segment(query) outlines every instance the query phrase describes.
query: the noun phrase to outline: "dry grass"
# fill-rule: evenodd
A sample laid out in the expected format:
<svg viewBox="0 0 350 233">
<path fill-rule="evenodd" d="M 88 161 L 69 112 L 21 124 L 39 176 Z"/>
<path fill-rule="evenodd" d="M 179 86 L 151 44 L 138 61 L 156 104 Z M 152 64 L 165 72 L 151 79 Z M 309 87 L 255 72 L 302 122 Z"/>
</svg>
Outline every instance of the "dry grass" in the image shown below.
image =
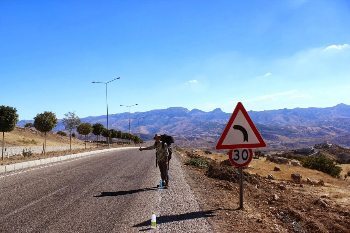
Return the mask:
<svg viewBox="0 0 350 233">
<path fill-rule="evenodd" d="M 344 177 L 349 171 L 350 173 L 350 164 L 342 164 L 340 165 L 342 168 L 341 177 Z M 348 180 L 350 178 L 349 176 Z"/>
<path fill-rule="evenodd" d="M 35 146 L 42 145 L 42 144 L 44 140 L 44 135 L 41 133 L 33 129 L 16 128 L 13 132 L 5 133 L 5 145 L 8 146 Z M 62 136 L 52 133 L 48 133 L 47 136 L 47 146 L 61 146 L 69 144 L 69 137 Z M 72 145 L 83 145 L 83 142 L 77 139 L 73 139 L 72 141 Z"/>
<path fill-rule="evenodd" d="M 260 175 L 265 177 L 271 173 L 277 180 L 291 180 L 291 173 L 298 173 L 302 175 L 303 179 L 309 178 L 314 180 L 318 180 L 322 179 L 324 182 L 333 184 L 339 182 L 340 180 L 332 177 L 325 173 L 315 170 L 302 167 L 283 164 L 278 164 L 268 161 L 264 158 L 259 159 L 253 159 L 249 166 L 247 170 L 248 172 Z M 282 171 L 273 171 L 275 167 L 279 167 Z"/>
</svg>

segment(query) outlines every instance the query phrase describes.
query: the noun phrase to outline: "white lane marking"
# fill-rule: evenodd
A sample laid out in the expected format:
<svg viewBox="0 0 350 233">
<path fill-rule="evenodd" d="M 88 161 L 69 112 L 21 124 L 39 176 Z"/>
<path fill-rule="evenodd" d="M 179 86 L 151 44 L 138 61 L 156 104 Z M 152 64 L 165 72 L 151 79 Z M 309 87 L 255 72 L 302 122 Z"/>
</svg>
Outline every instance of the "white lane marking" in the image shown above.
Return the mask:
<svg viewBox="0 0 350 233">
<path fill-rule="evenodd" d="M 47 195 L 42 197 L 37 200 L 33 201 L 26 205 L 20 208 L 15 210 L 4 216 L 0 218 L 0 222 L 1 221 L 13 215 L 17 214 L 34 205 L 38 203 L 46 198 L 50 197 L 64 189 L 68 187 L 69 186 L 65 186 L 55 191 L 50 193 Z"/>
</svg>

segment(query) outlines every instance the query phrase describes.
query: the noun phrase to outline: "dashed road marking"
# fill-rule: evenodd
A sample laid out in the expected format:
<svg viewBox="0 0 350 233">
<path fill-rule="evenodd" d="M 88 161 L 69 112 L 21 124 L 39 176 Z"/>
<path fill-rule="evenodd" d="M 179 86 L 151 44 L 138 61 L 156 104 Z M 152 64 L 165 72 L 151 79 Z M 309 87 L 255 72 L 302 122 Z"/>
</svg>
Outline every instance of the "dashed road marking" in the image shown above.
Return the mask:
<svg viewBox="0 0 350 233">
<path fill-rule="evenodd" d="M 54 195 L 55 194 L 68 187 L 69 186 L 65 186 L 53 192 L 49 193 L 49 194 L 38 199 L 34 201 L 33 201 L 26 205 L 9 213 L 2 217 L 0 219 L 1 222 L 5 219 L 11 216 L 21 212 L 26 209 L 38 203 L 46 198 L 47 198 Z"/>
</svg>

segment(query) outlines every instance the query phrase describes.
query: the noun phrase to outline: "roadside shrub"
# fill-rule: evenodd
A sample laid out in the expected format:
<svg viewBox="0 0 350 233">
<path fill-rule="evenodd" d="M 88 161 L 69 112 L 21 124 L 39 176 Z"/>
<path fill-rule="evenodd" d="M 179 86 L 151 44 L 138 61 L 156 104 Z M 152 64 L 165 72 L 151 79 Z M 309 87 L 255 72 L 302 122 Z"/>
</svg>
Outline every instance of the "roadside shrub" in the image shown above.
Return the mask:
<svg viewBox="0 0 350 233">
<path fill-rule="evenodd" d="M 62 131 L 58 131 L 57 134 L 63 136 L 67 136 L 67 134 L 66 133 Z"/>
<path fill-rule="evenodd" d="M 193 158 L 189 158 L 185 163 L 187 165 L 188 165 L 200 168 L 208 168 L 208 165 L 209 163 L 207 159 L 200 157 L 191 157 Z"/>
<path fill-rule="evenodd" d="M 227 160 L 224 160 L 221 162 L 220 163 L 221 166 L 232 166 L 232 165 L 229 159 L 225 159 Z"/>
<path fill-rule="evenodd" d="M 215 162 L 213 162 L 209 164 L 208 169 L 206 175 L 211 178 L 217 179 L 230 181 L 233 182 L 237 182 L 239 179 L 239 175 L 238 170 L 231 166 L 224 166 Z"/>
<path fill-rule="evenodd" d="M 223 162 L 219 163 L 212 161 L 209 165 L 207 170 L 206 175 L 211 178 L 233 182 L 239 182 L 240 178 L 240 175 L 238 169 L 230 165 L 231 166 L 224 165 L 224 163 Z M 244 181 L 248 182 L 252 184 L 258 184 L 260 183 L 259 179 L 260 179 L 258 175 L 252 175 L 247 172 L 243 171 L 244 176 L 243 177 Z M 225 164 L 229 163 L 226 160 Z"/>
<path fill-rule="evenodd" d="M 24 157 L 29 157 L 33 155 L 32 151 L 29 149 L 23 149 L 22 154 Z"/>
<path fill-rule="evenodd" d="M 307 157 L 302 161 L 302 165 L 307 168 L 318 170 L 328 174 L 334 177 L 340 177 L 340 172 L 341 174 L 342 169 L 339 165 L 338 167 L 335 162 L 331 159 L 322 154 L 320 156 L 312 157 Z"/>
</svg>

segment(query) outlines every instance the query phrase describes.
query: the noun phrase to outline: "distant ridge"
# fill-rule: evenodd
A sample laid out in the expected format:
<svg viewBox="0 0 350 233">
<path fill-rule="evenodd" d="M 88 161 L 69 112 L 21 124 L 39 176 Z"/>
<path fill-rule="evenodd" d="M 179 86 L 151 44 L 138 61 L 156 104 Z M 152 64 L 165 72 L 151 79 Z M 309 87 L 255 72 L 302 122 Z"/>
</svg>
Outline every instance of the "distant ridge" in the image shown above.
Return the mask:
<svg viewBox="0 0 350 233">
<path fill-rule="evenodd" d="M 268 143 L 270 148 L 291 148 L 307 146 L 326 141 L 332 142 L 349 147 L 350 145 L 350 106 L 342 103 L 333 107 L 321 108 L 302 108 L 256 111 L 249 111 L 250 116 Z M 231 114 L 223 112 L 220 108 L 207 112 L 197 109 L 188 110 L 182 107 L 173 107 L 165 109 L 159 109 L 143 112 L 136 112 L 130 114 L 132 133 L 139 134 L 145 139 L 149 139 L 156 133 L 167 133 L 177 136 L 177 141 L 186 144 L 194 144 L 198 146 L 213 146 L 220 135 Z M 120 113 L 109 115 L 110 128 L 128 131 L 129 113 Z M 106 120 L 106 115 L 100 116 L 92 116 L 80 119 L 84 122 L 105 124 Z M 60 121 L 55 130 L 63 130 L 64 128 Z M 27 121 L 20 121 L 18 125 L 23 126 Z"/>
</svg>

